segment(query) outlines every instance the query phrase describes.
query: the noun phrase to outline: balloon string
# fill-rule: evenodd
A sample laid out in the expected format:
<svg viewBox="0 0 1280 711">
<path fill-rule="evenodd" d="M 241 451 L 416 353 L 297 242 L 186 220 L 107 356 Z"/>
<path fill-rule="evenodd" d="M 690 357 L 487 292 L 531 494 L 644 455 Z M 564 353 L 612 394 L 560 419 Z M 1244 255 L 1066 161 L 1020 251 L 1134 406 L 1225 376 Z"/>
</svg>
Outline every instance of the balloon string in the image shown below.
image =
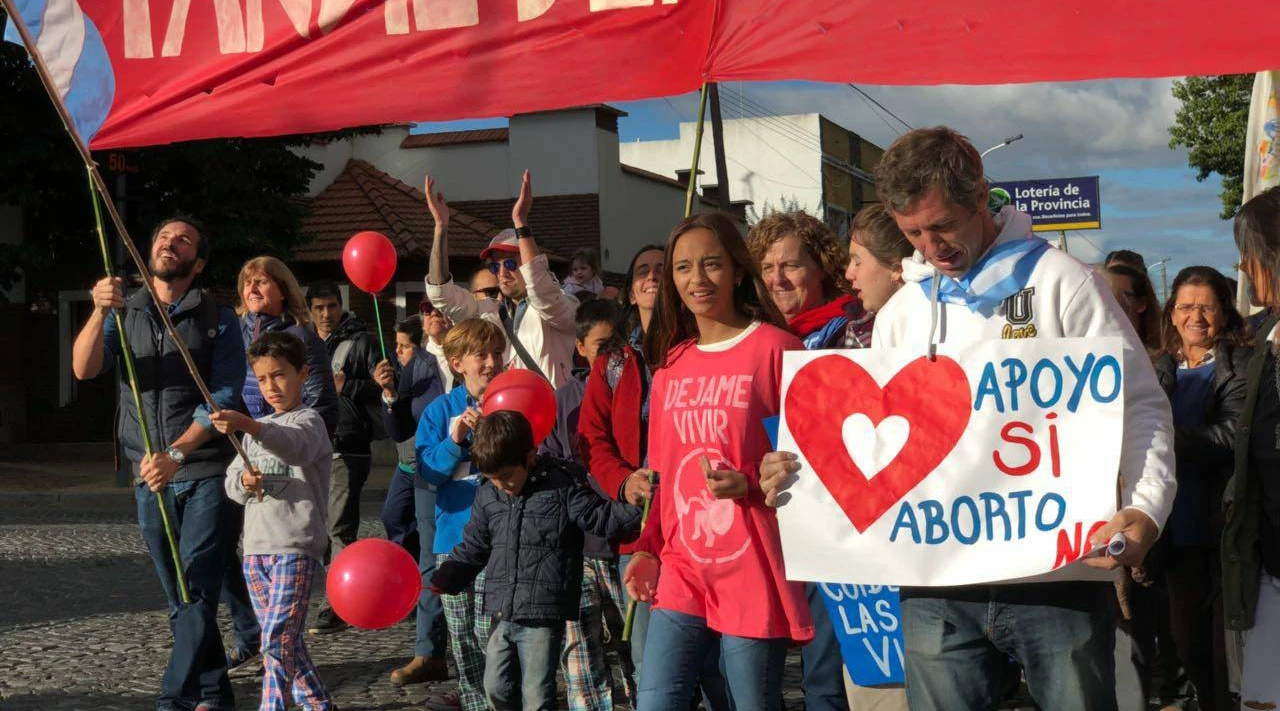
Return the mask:
<svg viewBox="0 0 1280 711">
<path fill-rule="evenodd" d="M 377 294 L 373 294 L 373 303 L 377 334 L 382 356 L 382 360 L 387 360 L 387 355 L 380 313 L 379 303 Z"/>
</svg>

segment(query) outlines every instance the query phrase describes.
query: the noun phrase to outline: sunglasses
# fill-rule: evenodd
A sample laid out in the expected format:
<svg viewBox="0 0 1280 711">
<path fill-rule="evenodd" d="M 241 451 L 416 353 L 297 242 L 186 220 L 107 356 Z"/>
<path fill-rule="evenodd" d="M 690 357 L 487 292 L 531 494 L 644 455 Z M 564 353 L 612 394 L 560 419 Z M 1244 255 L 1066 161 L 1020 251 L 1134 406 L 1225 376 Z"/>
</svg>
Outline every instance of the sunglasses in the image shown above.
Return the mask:
<svg viewBox="0 0 1280 711">
<path fill-rule="evenodd" d="M 419 308 L 420 313 L 425 316 L 430 315 L 435 312 L 435 307 L 429 300 L 425 299 L 420 301 Z"/>
<path fill-rule="evenodd" d="M 488 268 L 491 273 L 497 275 L 503 267 L 510 272 L 515 272 L 519 265 L 517 260 L 512 258 L 508 258 L 500 261 L 494 261 L 487 264 Z"/>
<path fill-rule="evenodd" d="M 500 296 L 500 289 L 497 287 L 490 287 L 473 290 L 473 295 L 482 295 L 489 299 L 497 300 Z"/>
</svg>

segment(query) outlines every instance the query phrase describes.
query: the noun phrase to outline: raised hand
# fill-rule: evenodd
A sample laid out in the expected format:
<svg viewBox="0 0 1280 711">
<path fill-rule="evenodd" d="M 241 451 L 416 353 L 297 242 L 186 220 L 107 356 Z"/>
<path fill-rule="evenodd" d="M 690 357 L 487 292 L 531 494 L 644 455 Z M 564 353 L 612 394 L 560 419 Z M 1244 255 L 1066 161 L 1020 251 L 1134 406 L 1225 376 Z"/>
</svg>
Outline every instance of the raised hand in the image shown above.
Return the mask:
<svg viewBox="0 0 1280 711">
<path fill-rule="evenodd" d="M 435 224 L 435 230 L 438 235 L 446 232 L 449 222 L 449 210 L 443 194 L 435 191 L 436 184 L 434 178 L 429 175 L 425 177 L 425 186 L 424 190 L 426 197 L 428 208 Z"/>
<path fill-rule="evenodd" d="M 532 202 L 532 198 L 531 179 L 529 171 L 525 170 L 522 179 L 520 194 L 513 208 L 512 215 L 512 219 L 514 227 L 519 228 L 528 226 L 528 217 Z"/>
</svg>

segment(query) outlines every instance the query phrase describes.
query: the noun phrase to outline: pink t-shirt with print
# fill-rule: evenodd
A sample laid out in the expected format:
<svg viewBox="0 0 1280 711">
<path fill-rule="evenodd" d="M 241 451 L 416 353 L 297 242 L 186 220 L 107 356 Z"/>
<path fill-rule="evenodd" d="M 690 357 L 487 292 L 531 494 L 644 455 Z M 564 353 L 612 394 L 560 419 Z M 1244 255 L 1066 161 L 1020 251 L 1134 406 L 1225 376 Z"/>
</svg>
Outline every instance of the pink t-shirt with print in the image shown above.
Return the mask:
<svg viewBox="0 0 1280 711">
<path fill-rule="evenodd" d="M 654 606 L 705 618 L 710 628 L 723 634 L 751 638 L 784 638 L 805 642 L 813 637 L 813 628 L 802 584 L 785 580 L 776 513 L 764 505 L 759 485 L 758 464 L 771 447 L 762 420 L 779 413 L 782 351 L 804 349 L 794 335 L 768 324 L 754 324 L 738 336 L 723 343 L 700 347 L 690 341 L 676 346 L 652 380 L 649 440 L 649 466 L 660 474 L 659 505 L 662 567 Z M 717 500 L 709 493 L 700 460 L 705 455 L 713 466 L 745 473 L 751 490 L 744 500 Z"/>
</svg>

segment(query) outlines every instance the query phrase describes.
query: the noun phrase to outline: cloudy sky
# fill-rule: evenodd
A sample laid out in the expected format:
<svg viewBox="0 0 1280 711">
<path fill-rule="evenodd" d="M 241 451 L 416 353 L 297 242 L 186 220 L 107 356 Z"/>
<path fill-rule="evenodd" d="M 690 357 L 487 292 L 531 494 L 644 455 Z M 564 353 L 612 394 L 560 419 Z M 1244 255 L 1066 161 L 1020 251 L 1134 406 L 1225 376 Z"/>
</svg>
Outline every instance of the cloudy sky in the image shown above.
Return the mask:
<svg viewBox="0 0 1280 711">
<path fill-rule="evenodd" d="M 1004 180 L 1101 175 L 1103 229 L 1069 233 L 1070 250 L 1088 262 L 1102 259 L 1100 252 L 1127 247 L 1143 253 L 1149 264 L 1168 257 L 1170 279 L 1184 266 L 1204 264 L 1228 271 L 1235 261 L 1229 222 L 1220 221 L 1219 179 L 1214 175 L 1201 184 L 1187 165 L 1185 150 L 1168 148 L 1168 132 L 1177 108 L 1169 79 L 988 86 L 891 87 L 869 86 L 860 87 L 912 127 L 947 124 L 967 135 L 980 150 L 1021 132 L 1026 138 L 987 156 L 988 175 Z M 881 146 L 887 146 L 905 128 L 844 85 L 792 82 L 727 84 L 721 101 L 726 119 L 741 115 L 736 93 L 746 97 L 748 112 L 768 111 L 779 114 L 818 112 Z M 679 97 L 618 104 L 631 114 L 620 123 L 621 140 L 675 138 L 679 120 L 692 120 L 698 103 L 696 93 Z M 1152 276 L 1160 289 L 1159 271 Z"/>
</svg>

